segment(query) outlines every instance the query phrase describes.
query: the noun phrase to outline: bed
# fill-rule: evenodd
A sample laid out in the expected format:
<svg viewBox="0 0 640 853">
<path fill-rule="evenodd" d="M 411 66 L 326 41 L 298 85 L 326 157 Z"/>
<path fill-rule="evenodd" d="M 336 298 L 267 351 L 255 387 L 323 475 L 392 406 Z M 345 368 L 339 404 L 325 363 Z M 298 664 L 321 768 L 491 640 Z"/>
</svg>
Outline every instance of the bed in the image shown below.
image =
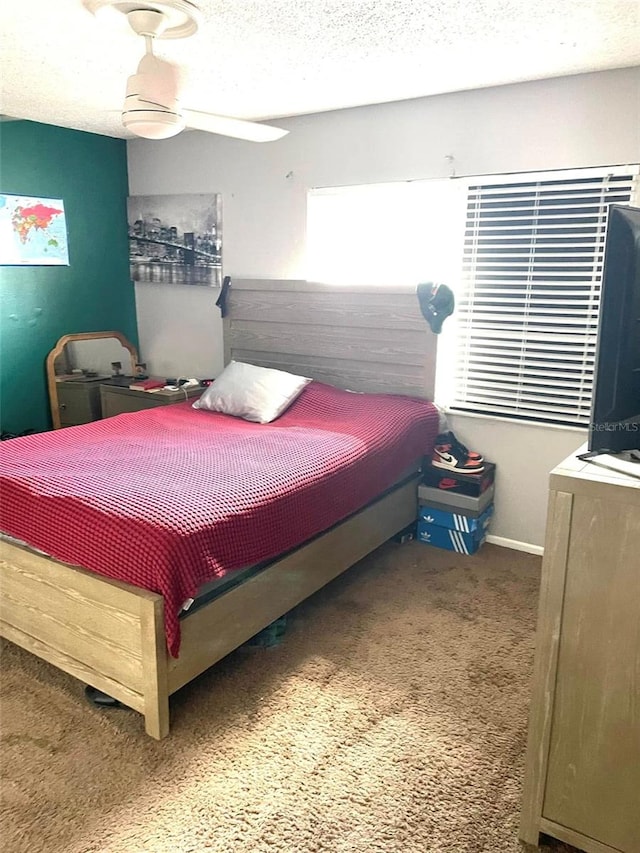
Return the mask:
<svg viewBox="0 0 640 853">
<path fill-rule="evenodd" d="M 343 308 L 341 325 L 324 289 L 304 282 L 235 282 L 225 324 L 226 360 L 240 360 L 300 372 L 315 378 L 286 413 L 271 425 L 231 424 L 235 442 L 263 441 L 268 434 L 278 444 L 307 429 L 304 439 L 312 442 L 314 430 L 335 435 L 350 460 L 355 446 L 371 441 L 368 435 L 348 433 L 333 408 L 328 424 L 310 423 L 309 408 L 366 402 L 372 410 L 387 406 L 413 409 L 417 417 L 407 416 L 408 431 L 404 437 L 387 428 L 392 444 L 373 448 L 373 461 L 349 462 L 346 488 L 338 473 L 319 468 L 310 488 L 315 491 L 315 509 L 337 502 L 336 514 L 309 521 L 312 511 L 297 512 L 285 501 L 276 512 L 268 497 L 269 522 L 256 522 L 256 529 L 283 528 L 263 554 L 252 543 L 205 566 L 194 566 L 189 582 L 168 590 L 146 577 L 143 585 L 131 582 L 136 553 L 99 550 L 104 561 L 97 566 L 80 547 L 85 563 L 73 558 L 73 551 L 55 552 L 57 558 L 33 549 L 48 543 L 36 537 L 26 546 L 14 541 L 2 543 L 1 635 L 143 714 L 147 733 L 159 740 L 169 732 L 169 696 L 414 520 L 420 461 L 437 431 L 437 410 L 417 397 L 429 396 L 428 381 L 411 388 L 414 377 L 433 375 L 434 340 L 421 321 L 411 294 L 396 294 L 389 312 L 390 294 L 357 292 L 350 299 L 352 316 Z M 186 403 L 149 412 L 124 415 L 85 427 L 16 440 L 15 455 L 24 446 L 34 453 L 39 445 L 54 443 L 54 452 L 68 452 L 72 440 L 87 449 L 100 438 L 110 455 L 115 445 L 148 429 L 183 440 L 181 430 L 192 430 L 197 417 L 198 429 L 215 432 L 216 420 L 238 421 L 225 415 L 195 411 Z M 178 601 L 196 597 L 207 579 L 230 576 L 247 564 L 247 558 L 256 568 L 242 572 L 243 582 L 222 586 L 224 590 L 178 621 Z M 27 512 L 42 511 L 55 523 L 55 506 L 61 495 L 40 482 Z M 134 505 L 118 519 L 124 540 L 131 540 L 132 523 L 136 522 Z M 353 344 L 351 319 L 369 317 Z M 303 447 L 297 460 L 316 453 L 324 438 Z M 8 533 L 22 538 L 16 512 Z M 375 362 L 375 348 L 382 344 L 388 361 Z M 323 322 L 323 305 L 334 314 L 331 326 Z M 258 300 L 262 306 L 259 320 L 248 319 Z M 336 344 L 329 350 L 319 340 L 329 333 Z M 326 379 L 341 380 L 348 393 L 327 384 Z M 249 518 L 266 509 L 249 504 Z M 89 524 L 78 505 L 78 524 Z M 335 330 L 342 328 L 345 341 L 341 347 Z M 262 480 L 266 470 L 248 466 Z M 377 390 L 385 391 L 385 397 L 368 397 Z M 98 532 L 98 514 L 89 519 Z M 392 335 L 379 327 L 391 323 Z M 242 537 L 253 528 L 245 522 Z M 283 323 L 290 334 L 283 338 Z M 394 392 L 410 396 L 388 397 Z"/>
</svg>

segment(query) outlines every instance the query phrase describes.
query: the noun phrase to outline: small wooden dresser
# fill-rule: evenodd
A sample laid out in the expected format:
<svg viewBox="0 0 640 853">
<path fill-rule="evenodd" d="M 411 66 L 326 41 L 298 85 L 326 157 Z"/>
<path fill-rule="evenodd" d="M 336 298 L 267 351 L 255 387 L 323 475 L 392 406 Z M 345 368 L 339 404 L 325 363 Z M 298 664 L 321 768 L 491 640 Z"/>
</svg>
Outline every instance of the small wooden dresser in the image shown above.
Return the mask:
<svg viewBox="0 0 640 853">
<path fill-rule="evenodd" d="M 640 478 L 605 466 L 623 467 L 610 457 L 599 457 L 597 462 L 583 462 L 572 456 L 552 471 L 538 620 L 537 641 L 520 838 L 535 845 L 541 831 L 590 853 L 640 853 Z"/>
</svg>

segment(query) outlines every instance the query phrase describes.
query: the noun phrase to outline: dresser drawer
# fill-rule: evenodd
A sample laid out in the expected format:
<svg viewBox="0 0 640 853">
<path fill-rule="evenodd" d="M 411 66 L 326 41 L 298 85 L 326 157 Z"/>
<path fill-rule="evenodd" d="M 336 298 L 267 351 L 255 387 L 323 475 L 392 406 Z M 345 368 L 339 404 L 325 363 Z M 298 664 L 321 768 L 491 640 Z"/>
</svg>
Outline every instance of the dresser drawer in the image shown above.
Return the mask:
<svg viewBox="0 0 640 853">
<path fill-rule="evenodd" d="M 116 415 L 136 412 L 145 409 L 155 408 L 167 404 L 163 400 L 156 398 L 151 394 L 134 396 L 130 396 L 108 390 L 103 389 L 102 398 L 102 405 L 103 417 L 108 418 Z"/>
<path fill-rule="evenodd" d="M 195 399 L 203 393 L 204 388 L 189 388 L 186 392 L 180 391 L 175 392 L 163 391 L 153 393 L 130 389 L 126 387 L 103 384 L 100 391 L 102 416 L 106 418 L 127 413 L 133 413 L 141 410 L 161 407 L 182 402 L 188 399 Z"/>
</svg>

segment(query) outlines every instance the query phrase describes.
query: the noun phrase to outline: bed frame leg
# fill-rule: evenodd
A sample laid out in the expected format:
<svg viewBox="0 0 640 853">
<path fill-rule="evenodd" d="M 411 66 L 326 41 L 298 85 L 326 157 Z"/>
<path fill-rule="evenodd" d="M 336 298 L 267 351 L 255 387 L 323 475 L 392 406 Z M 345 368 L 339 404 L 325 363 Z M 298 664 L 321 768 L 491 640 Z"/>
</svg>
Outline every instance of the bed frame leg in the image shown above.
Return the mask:
<svg viewBox="0 0 640 853">
<path fill-rule="evenodd" d="M 155 739 L 160 740 L 167 736 L 169 732 L 169 709 L 168 696 L 153 707 L 149 707 L 153 704 L 149 700 L 145 699 L 145 709 L 144 713 L 146 733 Z"/>
<path fill-rule="evenodd" d="M 167 651 L 164 625 L 163 600 L 159 595 L 156 599 L 141 601 L 142 653 L 142 664 L 144 676 L 144 707 L 145 731 L 153 738 L 160 740 L 169 734 L 169 700 L 167 670 Z"/>
</svg>

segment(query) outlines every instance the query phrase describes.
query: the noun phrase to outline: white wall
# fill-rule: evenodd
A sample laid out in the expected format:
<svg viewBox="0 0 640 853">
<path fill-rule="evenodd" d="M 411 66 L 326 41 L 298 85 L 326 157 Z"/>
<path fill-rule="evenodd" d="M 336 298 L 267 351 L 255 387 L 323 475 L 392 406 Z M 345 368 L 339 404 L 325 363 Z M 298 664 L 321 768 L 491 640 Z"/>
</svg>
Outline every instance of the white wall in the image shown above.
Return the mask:
<svg viewBox="0 0 640 853">
<path fill-rule="evenodd" d="M 480 90 L 293 118 L 277 122 L 292 132 L 279 142 L 258 145 L 191 131 L 162 142 L 133 141 L 128 143 L 130 194 L 221 192 L 223 196 L 223 272 L 232 276 L 305 278 L 306 195 L 308 188 L 449 176 L 451 155 L 458 176 L 639 162 L 640 156 L 640 67 Z M 451 420 L 459 434 L 499 464 L 499 482 L 493 534 L 537 546 L 543 544 L 548 470 L 587 439 L 584 432 L 457 416 Z M 222 366 L 221 326 L 215 302 L 218 292 L 198 288 L 136 284 L 141 358 L 158 374 L 213 376 Z"/>
</svg>

